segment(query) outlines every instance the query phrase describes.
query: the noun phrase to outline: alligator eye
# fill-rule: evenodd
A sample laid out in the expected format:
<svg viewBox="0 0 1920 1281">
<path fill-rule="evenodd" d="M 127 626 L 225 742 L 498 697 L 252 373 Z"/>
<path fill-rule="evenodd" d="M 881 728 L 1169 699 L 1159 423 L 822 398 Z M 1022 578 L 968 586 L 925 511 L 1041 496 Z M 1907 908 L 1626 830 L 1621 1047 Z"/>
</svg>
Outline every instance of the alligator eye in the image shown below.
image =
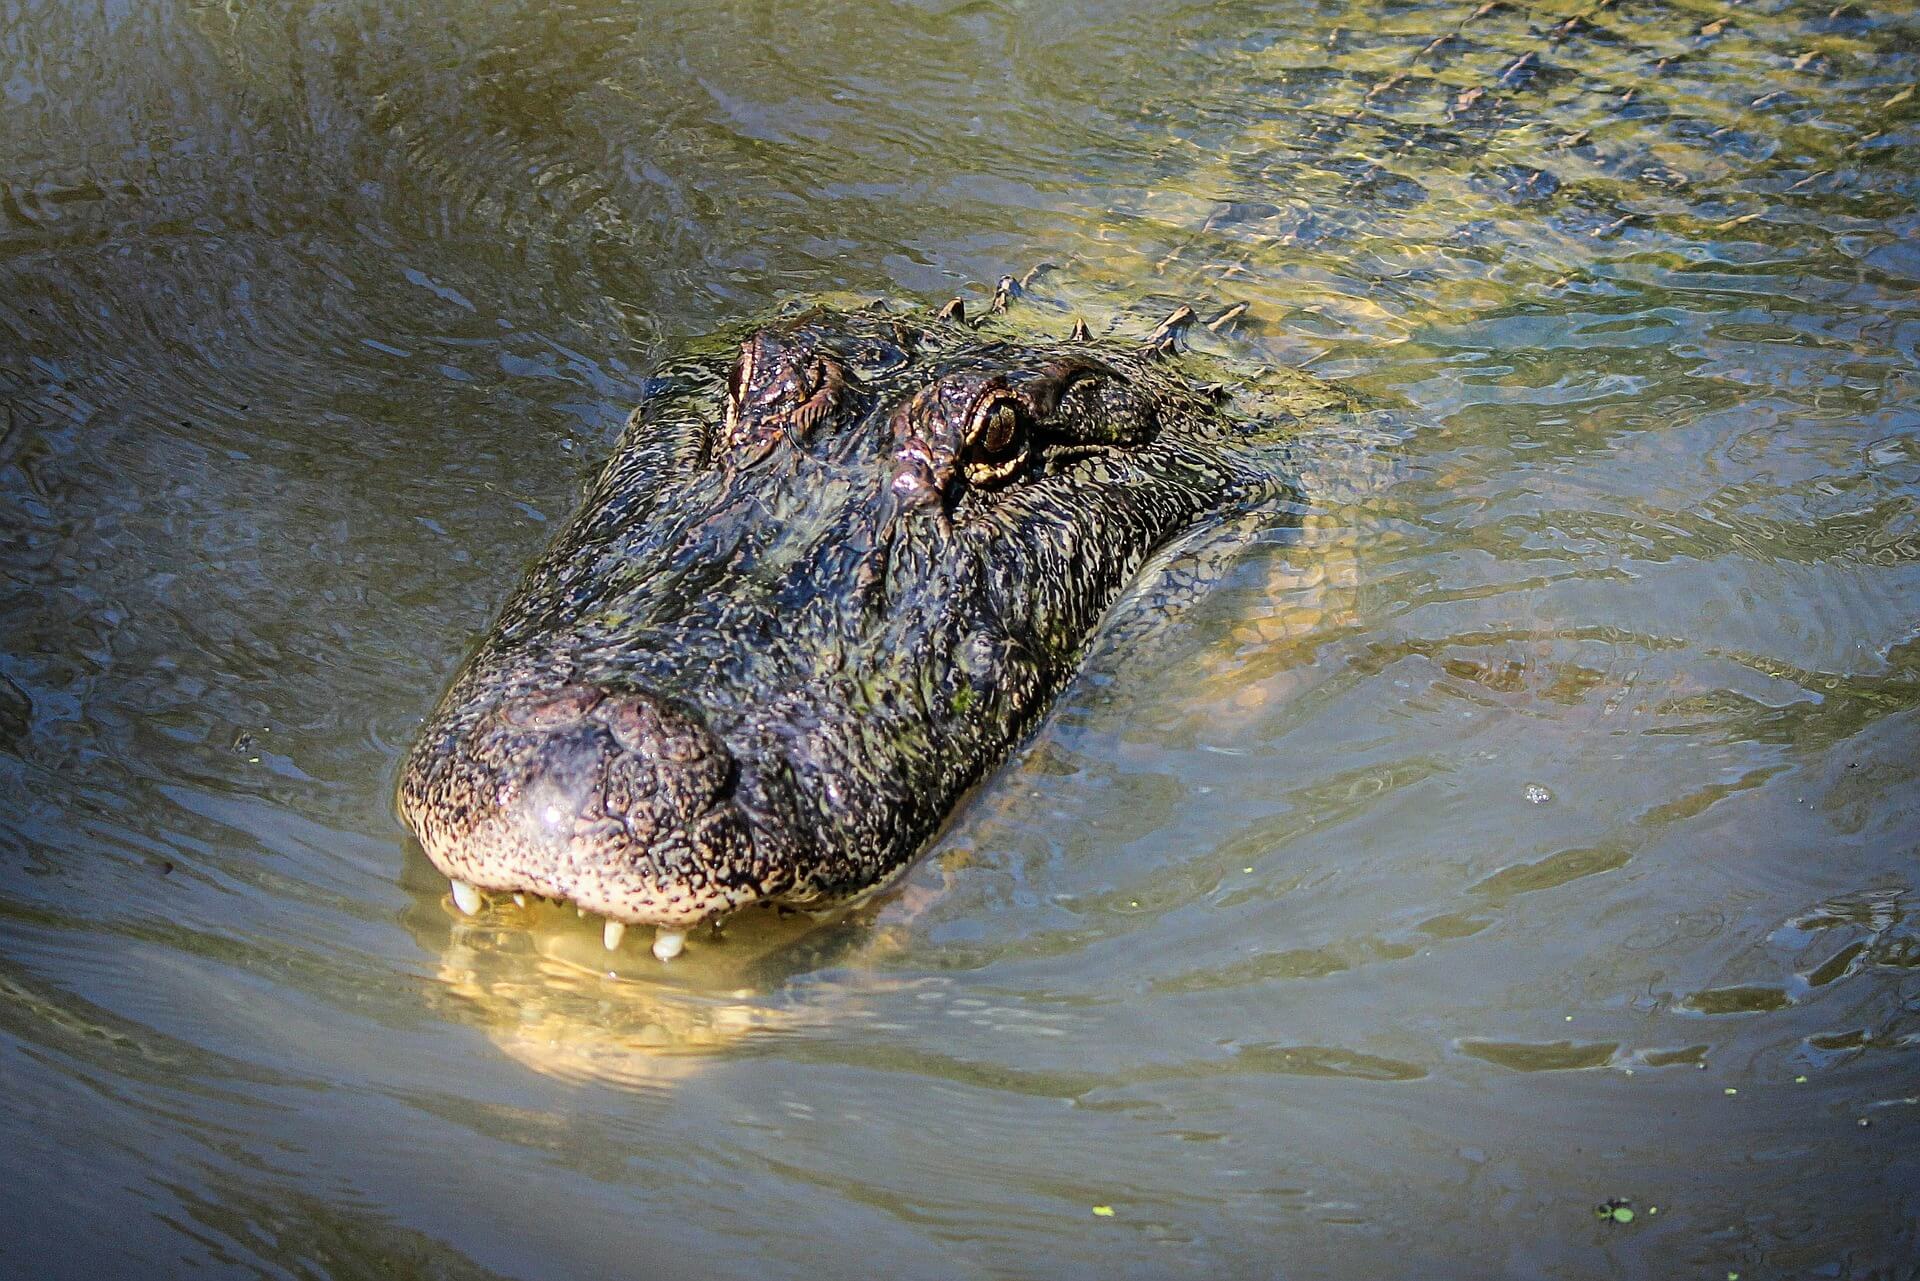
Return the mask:
<svg viewBox="0 0 1920 1281">
<path fill-rule="evenodd" d="M 989 410 L 983 434 L 978 441 L 988 454 L 1003 452 L 1013 443 L 1019 427 L 1018 412 L 1012 405 L 1002 402 Z"/>
<path fill-rule="evenodd" d="M 1030 449 L 1025 408 L 1017 398 L 1004 392 L 990 393 L 973 409 L 965 435 L 961 461 L 966 478 L 975 485 L 991 485 L 1008 479 L 1025 463 Z"/>
</svg>

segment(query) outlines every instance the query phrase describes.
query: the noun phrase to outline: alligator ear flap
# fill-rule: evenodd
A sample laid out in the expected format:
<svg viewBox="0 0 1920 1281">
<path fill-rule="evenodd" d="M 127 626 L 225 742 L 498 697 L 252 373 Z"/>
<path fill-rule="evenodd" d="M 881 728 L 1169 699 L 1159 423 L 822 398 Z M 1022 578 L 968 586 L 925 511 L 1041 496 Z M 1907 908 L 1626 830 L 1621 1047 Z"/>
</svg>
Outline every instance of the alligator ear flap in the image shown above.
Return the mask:
<svg viewBox="0 0 1920 1281">
<path fill-rule="evenodd" d="M 1041 374 L 1018 387 L 1047 445 L 1060 448 L 1135 445 L 1151 440 L 1158 428 L 1157 410 L 1151 396 L 1132 386 L 1126 375 L 1100 359 L 1077 354 L 1064 354 L 1049 362 Z"/>
<path fill-rule="evenodd" d="M 1069 336 L 1070 341 L 1086 343 L 1092 341 L 1092 335 L 1084 319 L 1076 318 L 1073 328 Z"/>
<path fill-rule="evenodd" d="M 1145 345 L 1147 354 L 1154 357 L 1163 357 L 1171 355 L 1177 351 L 1180 338 L 1197 318 L 1197 314 L 1191 306 L 1183 305 L 1161 322 L 1148 338 Z"/>
</svg>

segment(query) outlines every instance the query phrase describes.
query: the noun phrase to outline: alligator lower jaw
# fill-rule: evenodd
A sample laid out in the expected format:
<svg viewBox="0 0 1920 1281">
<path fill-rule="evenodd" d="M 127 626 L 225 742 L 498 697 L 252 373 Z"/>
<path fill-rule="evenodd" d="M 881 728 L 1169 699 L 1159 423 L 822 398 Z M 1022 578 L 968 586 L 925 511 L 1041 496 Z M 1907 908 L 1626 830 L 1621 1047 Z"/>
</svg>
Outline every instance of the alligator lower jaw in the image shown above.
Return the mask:
<svg viewBox="0 0 1920 1281">
<path fill-rule="evenodd" d="M 670 961 L 683 950 L 688 927 L 660 925 L 655 927 L 651 950 L 661 962 Z M 482 891 L 466 881 L 451 879 L 450 886 L 452 903 L 463 915 L 474 916 L 485 910 L 486 900 Z M 625 922 L 609 917 L 604 922 L 602 935 L 604 947 L 609 951 L 618 950 L 629 926 Z M 511 894 L 516 904 L 524 906 L 530 895 L 516 890 Z M 575 905 L 576 911 L 582 918 L 589 914 L 585 907 Z"/>
</svg>

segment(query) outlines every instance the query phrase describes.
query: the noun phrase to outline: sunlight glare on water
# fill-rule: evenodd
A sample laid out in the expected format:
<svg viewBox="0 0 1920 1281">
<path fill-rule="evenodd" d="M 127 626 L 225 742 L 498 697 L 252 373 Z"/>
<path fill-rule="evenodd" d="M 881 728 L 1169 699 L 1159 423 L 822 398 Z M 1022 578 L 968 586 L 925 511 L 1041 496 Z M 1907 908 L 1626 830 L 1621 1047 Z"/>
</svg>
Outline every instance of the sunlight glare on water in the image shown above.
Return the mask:
<svg viewBox="0 0 1920 1281">
<path fill-rule="evenodd" d="M 1906 6 L 1787 2 L 806 5 L 399 0 L 82 5 L 6 0 L 0 10 L 0 1198 L 0 1271 L 12 1275 L 844 1276 L 851 1256 L 901 1276 L 1881 1276 L 1914 1266 L 1920 731 L 1920 216 L 1920 24 Z M 1241 370 L 1303 365 L 1362 391 L 1376 410 L 1298 447 L 1306 507 L 1143 654 L 1105 645 L 1035 738 L 976 795 L 895 894 L 837 923 L 746 921 L 664 967 L 559 909 L 502 902 L 464 919 L 389 810 L 396 757 L 676 343 L 793 296 L 842 291 L 924 308 L 1045 260 L 1036 305 L 1141 334 L 1179 303 L 1250 308 L 1207 352 Z"/>
</svg>

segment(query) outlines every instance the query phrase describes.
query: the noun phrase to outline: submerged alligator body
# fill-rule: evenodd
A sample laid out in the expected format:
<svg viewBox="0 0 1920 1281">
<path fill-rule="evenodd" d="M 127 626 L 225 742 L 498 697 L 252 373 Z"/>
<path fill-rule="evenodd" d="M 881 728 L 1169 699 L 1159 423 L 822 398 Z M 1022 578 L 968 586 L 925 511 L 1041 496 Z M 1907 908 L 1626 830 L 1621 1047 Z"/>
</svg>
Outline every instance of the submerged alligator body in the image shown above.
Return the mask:
<svg viewBox="0 0 1920 1281">
<path fill-rule="evenodd" d="M 1290 492 L 1283 445 L 1303 417 L 1336 404 L 1338 394 L 1304 375 L 1253 414 L 1190 373 L 1166 326 L 1146 343 L 1024 336 L 996 316 L 973 328 L 953 312 L 911 321 L 878 306 L 797 311 L 668 367 L 567 525 L 447 691 L 402 765 L 398 810 L 468 912 L 486 891 L 554 896 L 606 917 L 610 948 L 628 923 L 656 925 L 655 954 L 673 956 L 688 928 L 758 902 L 817 909 L 859 897 L 903 869 L 965 790 L 1002 758 L 1069 677 L 1108 608 L 1151 556 L 1188 534 L 1249 509 L 1283 512 Z"/>
</svg>

